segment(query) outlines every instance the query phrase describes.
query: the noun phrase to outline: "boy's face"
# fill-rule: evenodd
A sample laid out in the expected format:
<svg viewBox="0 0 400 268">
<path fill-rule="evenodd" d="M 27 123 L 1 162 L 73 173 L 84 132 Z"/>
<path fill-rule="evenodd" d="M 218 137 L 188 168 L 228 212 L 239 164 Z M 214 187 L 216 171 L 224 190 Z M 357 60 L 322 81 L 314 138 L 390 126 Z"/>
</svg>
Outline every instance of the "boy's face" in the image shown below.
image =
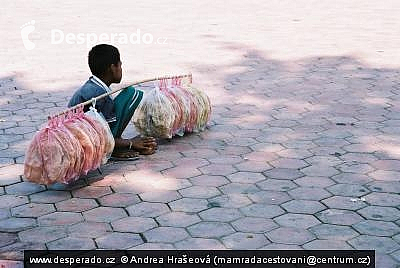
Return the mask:
<svg viewBox="0 0 400 268">
<path fill-rule="evenodd" d="M 111 71 L 113 76 L 114 82 L 115 83 L 119 83 L 121 81 L 122 77 L 122 63 L 120 60 L 119 63 L 111 65 Z"/>
</svg>

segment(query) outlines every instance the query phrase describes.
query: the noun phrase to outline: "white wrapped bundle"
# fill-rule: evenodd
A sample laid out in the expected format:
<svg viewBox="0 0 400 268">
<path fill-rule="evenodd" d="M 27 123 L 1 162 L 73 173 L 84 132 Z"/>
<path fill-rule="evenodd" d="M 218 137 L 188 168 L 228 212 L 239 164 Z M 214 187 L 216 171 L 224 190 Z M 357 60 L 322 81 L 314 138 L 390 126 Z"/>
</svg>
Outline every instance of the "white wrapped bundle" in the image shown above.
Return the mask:
<svg viewBox="0 0 400 268">
<path fill-rule="evenodd" d="M 115 141 L 110 128 L 104 117 L 99 113 L 97 111 L 94 107 L 90 107 L 90 110 L 84 114 L 91 118 L 95 120 L 102 126 L 103 135 L 105 139 L 104 150 L 103 156 L 102 159 L 102 164 L 105 164 L 109 160 L 114 149 L 115 143 Z"/>
<path fill-rule="evenodd" d="M 197 110 L 195 124 L 193 127 L 193 131 L 195 132 L 204 131 L 204 130 L 208 123 L 211 115 L 211 103 L 209 97 L 202 91 L 194 87 L 190 84 L 185 84 L 184 86 L 186 90 L 190 92 L 193 96 L 195 101 L 196 112 Z"/>
<path fill-rule="evenodd" d="M 133 122 L 135 126 L 141 135 L 146 136 L 152 136 L 158 138 L 172 138 L 172 130 L 174 125 L 175 119 L 175 110 L 171 103 L 170 99 L 166 95 L 161 92 L 160 88 L 156 87 L 155 88 L 146 93 L 143 98 L 140 104 L 136 110 L 133 117 Z"/>
</svg>

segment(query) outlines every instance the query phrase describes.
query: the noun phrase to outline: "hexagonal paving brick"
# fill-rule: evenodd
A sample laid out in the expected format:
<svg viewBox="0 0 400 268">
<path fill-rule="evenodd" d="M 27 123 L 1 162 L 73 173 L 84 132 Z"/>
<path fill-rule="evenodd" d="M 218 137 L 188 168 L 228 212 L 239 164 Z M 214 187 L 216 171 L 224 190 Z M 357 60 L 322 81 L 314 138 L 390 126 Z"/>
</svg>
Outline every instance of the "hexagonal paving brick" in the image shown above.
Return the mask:
<svg viewBox="0 0 400 268">
<path fill-rule="evenodd" d="M 274 191 L 259 191 L 259 192 L 251 194 L 249 194 L 249 198 L 254 202 L 258 203 L 273 204 L 279 204 L 284 203 L 292 199 L 286 192 Z"/>
<path fill-rule="evenodd" d="M 247 146 L 252 145 L 258 142 L 255 139 L 247 137 L 238 137 L 230 140 L 226 141 L 228 145 L 239 146 Z"/>
<path fill-rule="evenodd" d="M 260 181 L 265 180 L 265 178 L 262 174 L 258 173 L 250 172 L 238 172 L 231 175 L 227 176 L 228 179 L 233 182 L 242 183 L 255 183 Z"/>
<path fill-rule="evenodd" d="M 155 227 L 157 227 L 157 223 L 151 218 L 137 217 L 125 217 L 127 218 L 120 219 L 112 222 L 111 224 L 114 230 L 120 232 L 126 232 L 141 233 L 146 231 Z"/>
<path fill-rule="evenodd" d="M 251 160 L 247 160 L 243 162 L 242 162 L 239 164 L 235 164 L 234 166 L 238 171 L 249 172 L 263 172 L 273 168 L 269 164 L 264 161 L 257 161 Z"/>
<path fill-rule="evenodd" d="M 303 159 L 312 156 L 313 154 L 309 151 L 305 149 L 284 149 L 284 150 L 276 152 L 279 156 L 284 157 L 290 158 Z"/>
<path fill-rule="evenodd" d="M 292 200 L 288 202 L 281 205 L 285 210 L 289 212 L 296 213 L 313 214 L 319 211 L 326 209 L 326 207 L 319 202 L 318 201 L 306 200 Z"/>
<path fill-rule="evenodd" d="M 221 156 L 210 158 L 207 160 L 211 162 L 211 163 L 220 164 L 237 164 L 244 161 L 242 157 L 233 155 L 219 155 Z"/>
<path fill-rule="evenodd" d="M 18 235 L 21 241 L 26 242 L 35 242 L 39 241 L 45 243 L 59 239 L 67 236 L 66 231 L 64 226 L 51 226 L 47 227 L 38 227 L 20 232 L 19 233 Z"/>
<path fill-rule="evenodd" d="M 272 243 L 258 249 L 261 250 L 301 250 L 303 249 L 299 246 L 295 245 L 284 244 Z"/>
<path fill-rule="evenodd" d="M 337 157 L 332 155 L 328 156 L 313 156 L 305 159 L 305 161 L 309 163 L 309 164 L 323 166 L 332 166 L 332 167 L 340 164 L 344 162 L 343 161 Z"/>
<path fill-rule="evenodd" d="M 185 188 L 192 186 L 192 184 L 186 179 L 164 178 L 162 181 L 155 181 L 150 190 L 143 191 L 141 192 L 156 191 L 175 190 L 177 190 Z"/>
<path fill-rule="evenodd" d="M 144 243 L 137 246 L 128 249 L 131 250 L 173 250 L 175 249 L 173 245 L 165 243 Z"/>
<path fill-rule="evenodd" d="M 311 176 L 316 176 L 329 177 L 335 175 L 339 173 L 339 171 L 332 167 L 328 166 L 320 165 L 321 166 L 314 165 L 301 169 L 301 172 L 306 175 Z"/>
<path fill-rule="evenodd" d="M 138 169 L 149 169 L 153 171 L 160 171 L 173 167 L 173 165 L 170 161 L 160 160 L 155 160 L 155 159 L 150 162 L 142 162 L 137 164 Z"/>
<path fill-rule="evenodd" d="M 218 156 L 218 154 L 215 150 L 209 149 L 193 149 L 189 150 L 185 150 L 184 152 L 181 153 L 183 154 L 187 157 L 194 158 L 205 158 Z"/>
<path fill-rule="evenodd" d="M 269 218 L 273 218 L 277 216 L 281 215 L 285 213 L 285 211 L 280 208 L 280 207 L 276 205 L 258 204 L 253 204 L 242 208 L 240 208 L 240 211 L 246 216 L 260 217 Z"/>
<path fill-rule="evenodd" d="M 183 240 L 189 236 L 185 229 L 181 228 L 171 227 L 158 227 L 148 231 L 143 234 L 147 241 L 150 242 L 165 242 L 172 243 Z"/>
<path fill-rule="evenodd" d="M 158 223 L 162 226 L 181 227 L 186 227 L 192 225 L 201 221 L 197 214 L 193 214 L 184 212 L 172 212 L 170 213 L 164 214 L 160 216 L 156 219 Z"/>
<path fill-rule="evenodd" d="M 202 199 L 187 198 L 183 198 L 169 203 L 169 205 L 173 211 L 192 212 L 198 212 L 204 210 L 208 208 L 208 203 L 206 200 Z"/>
<path fill-rule="evenodd" d="M 111 194 L 112 192 L 110 188 L 111 187 L 103 186 L 105 187 L 95 186 L 86 186 L 86 187 L 75 190 L 72 193 L 74 197 L 89 198 L 98 198 L 108 194 Z"/>
<path fill-rule="evenodd" d="M 114 207 L 124 207 L 135 204 L 141 202 L 139 198 L 136 194 L 124 193 L 114 193 L 102 197 L 98 199 L 99 203 L 103 206 Z"/>
<path fill-rule="evenodd" d="M 348 162 L 352 162 L 352 161 L 356 162 L 365 163 L 370 163 L 372 164 L 377 159 L 373 154 L 365 153 L 346 153 L 345 155 L 341 156 L 342 159 Z M 375 167 L 378 168 L 380 167 Z"/>
<path fill-rule="evenodd" d="M 27 197 L 25 196 L 6 195 L 2 195 L 1 197 L 0 195 L 0 208 L 9 208 L 19 206 L 25 204 L 29 202 Z"/>
<path fill-rule="evenodd" d="M 256 186 L 254 184 L 238 183 L 229 183 L 229 184 L 219 187 L 220 190 L 225 194 L 243 194 L 254 193 L 260 191 L 260 189 Z"/>
<path fill-rule="evenodd" d="M 14 243 L 18 241 L 18 238 L 16 234 L 8 233 L 0 233 L 0 248 Z M 7 267 L 6 265 L 5 267 Z"/>
<path fill-rule="evenodd" d="M 343 172 L 355 173 L 360 174 L 366 174 L 374 170 L 374 168 L 367 164 L 357 163 L 345 163 L 336 167 Z"/>
<path fill-rule="evenodd" d="M 228 208 L 223 208 L 215 207 L 201 212 L 199 215 L 203 220 L 210 221 L 214 221 L 229 222 L 237 219 L 243 216 L 239 211 L 238 209 Z"/>
<path fill-rule="evenodd" d="M 8 209 L 2 208 L 4 209 L 0 209 L 0 220 L 3 219 L 5 219 L 11 216 L 10 210 Z"/>
<path fill-rule="evenodd" d="M 398 250 L 390 254 L 396 261 L 400 261 L 400 250 Z M 377 264 L 381 264 L 377 261 L 376 262 Z M 389 267 L 389 265 L 384 266 L 387 267 Z M 393 266 L 394 268 L 394 265 Z"/>
<path fill-rule="evenodd" d="M 251 152 L 251 150 L 249 147 L 245 146 L 236 146 L 226 145 L 220 148 L 217 148 L 217 150 L 220 154 L 231 155 L 242 155 Z"/>
<path fill-rule="evenodd" d="M 398 194 L 384 193 L 380 193 L 374 192 L 364 196 L 364 197 L 367 203 L 378 206 L 399 206 L 400 204 L 400 195 Z"/>
<path fill-rule="evenodd" d="M 92 239 L 85 238 L 71 237 L 67 237 L 51 242 L 47 243 L 48 250 L 86 250 L 95 249 L 96 247 Z"/>
<path fill-rule="evenodd" d="M 36 220 L 31 218 L 6 218 L 8 219 L 1 220 L 0 223 L 0 232 L 17 232 L 25 230 L 36 226 Z"/>
<path fill-rule="evenodd" d="M 58 211 L 59 211 L 82 212 L 93 208 L 98 207 L 97 202 L 93 199 L 76 198 L 72 198 L 67 200 L 66 200 L 55 204 Z"/>
<path fill-rule="evenodd" d="M 282 227 L 275 229 L 265 234 L 268 238 L 268 239 L 275 243 L 290 244 L 301 245 L 310 241 L 314 239 L 315 239 L 314 235 L 308 231 L 306 230 L 294 228 L 285 227 Z"/>
<path fill-rule="evenodd" d="M 354 224 L 363 220 L 363 218 L 356 213 L 352 211 L 344 210 L 332 209 L 329 209 L 322 211 L 315 214 L 322 222 L 330 224 L 345 225 L 350 225 Z"/>
<path fill-rule="evenodd" d="M 83 217 L 84 215 L 85 220 L 89 221 L 98 222 L 111 222 L 118 219 L 123 218 L 128 216 L 125 211 L 121 208 L 105 207 L 97 207 L 99 208 L 95 208 L 88 211 L 83 212 Z"/>
<path fill-rule="evenodd" d="M 21 182 L 19 183 L 7 186 L 6 187 L 5 189 L 8 194 L 23 195 L 27 195 L 43 191 L 45 190 L 45 187 L 42 185 L 37 184 L 29 182 Z"/>
<path fill-rule="evenodd" d="M 154 192 L 145 192 L 140 194 L 141 199 L 145 201 L 152 202 L 158 202 L 167 203 L 181 198 L 181 195 L 176 191 L 156 191 Z"/>
<path fill-rule="evenodd" d="M 288 194 L 294 198 L 298 199 L 311 200 L 315 200 L 317 201 L 331 196 L 331 194 L 325 190 L 321 188 L 313 187 L 299 187 L 297 188 L 289 191 Z"/>
<path fill-rule="evenodd" d="M 167 205 L 166 205 L 162 203 L 158 203 L 143 202 L 127 207 L 127 210 L 130 216 L 134 216 L 139 217 L 143 216 L 148 217 L 156 217 L 163 214 L 170 212 L 170 210 Z"/>
<path fill-rule="evenodd" d="M 262 233 L 267 232 L 273 229 L 279 227 L 270 219 L 265 218 L 249 217 L 245 217 L 232 222 L 232 226 L 237 230 L 243 232 L 258 233 Z"/>
<path fill-rule="evenodd" d="M 372 172 L 368 175 L 371 177 L 376 180 L 381 181 L 398 181 L 398 180 L 400 176 L 400 172 L 394 171 L 381 170 L 377 170 L 377 171 Z"/>
<path fill-rule="evenodd" d="M 247 197 L 246 195 L 240 194 L 229 194 L 227 195 L 223 195 L 210 199 L 209 200 L 208 207 L 221 207 L 234 208 L 238 208 L 246 206 L 250 204 L 251 204 L 251 202 Z"/>
<path fill-rule="evenodd" d="M 211 198 L 220 195 L 221 193 L 218 189 L 214 187 L 204 186 L 193 186 L 191 187 L 179 190 L 179 192 L 183 197 L 196 198 Z"/>
<path fill-rule="evenodd" d="M 210 162 L 215 162 L 210 160 L 212 160 L 212 159 L 218 162 L 217 158 L 208 159 L 200 158 L 179 158 L 181 159 L 174 160 L 173 163 L 176 166 L 183 166 L 192 168 L 196 168 L 204 166 L 210 164 Z"/>
<path fill-rule="evenodd" d="M 219 175 L 224 176 L 229 175 L 233 173 L 237 172 L 236 168 L 229 164 L 210 164 L 210 165 L 202 167 L 199 168 L 199 169 L 203 174 L 212 175 Z"/>
<path fill-rule="evenodd" d="M 385 237 L 379 237 L 367 235 L 362 235 L 348 241 L 348 243 L 358 250 L 375 250 L 377 254 L 378 253 L 391 253 L 400 248 L 400 245 L 396 243 L 393 239 Z"/>
<path fill-rule="evenodd" d="M 284 227 L 303 228 L 308 229 L 306 228 L 320 224 L 320 221 L 313 216 L 311 215 L 301 214 L 289 213 L 288 213 L 275 218 L 274 217 L 274 221 L 278 223 L 280 225 Z"/>
<path fill-rule="evenodd" d="M 333 185 L 336 183 L 334 181 L 328 178 L 324 177 L 314 177 L 304 176 L 306 177 L 299 178 L 293 181 L 297 184 L 303 187 L 318 187 L 322 188 Z"/>
<path fill-rule="evenodd" d="M 367 186 L 368 189 L 375 192 L 381 192 L 396 193 L 400 193 L 400 186 L 398 182 L 391 182 L 393 181 L 385 182 L 379 181 L 376 181 L 369 183 Z"/>
<path fill-rule="evenodd" d="M 270 243 L 263 234 L 248 233 L 244 233 L 238 232 L 224 237 L 221 239 L 225 246 L 230 249 L 241 249 L 245 250 L 256 249 Z"/>
<path fill-rule="evenodd" d="M 295 188 L 298 187 L 298 186 L 291 181 L 282 180 L 272 179 L 268 179 L 257 183 L 256 185 L 262 189 L 262 190 L 281 191 L 287 191 Z"/>
<path fill-rule="evenodd" d="M 235 231 L 229 224 L 220 222 L 209 222 L 203 221 L 199 223 L 198 223 L 187 228 L 188 232 L 190 233 L 192 237 L 212 238 L 216 238 L 228 235 L 234 233 Z"/>
<path fill-rule="evenodd" d="M 280 158 L 276 160 L 270 162 L 270 164 L 276 168 L 283 168 L 296 169 L 300 169 L 305 167 L 309 165 L 309 164 L 302 160 L 294 158 Z"/>
<path fill-rule="evenodd" d="M 392 236 L 400 232 L 400 227 L 395 224 L 391 222 L 387 222 L 370 220 L 364 220 L 353 225 L 353 229 L 354 227 L 359 233 L 368 235 L 381 236 Z"/>
<path fill-rule="evenodd" d="M 262 142 L 250 146 L 250 149 L 251 147 L 253 151 L 270 152 L 277 152 L 281 151 L 285 149 L 284 147 L 277 143 L 270 143 Z"/>
<path fill-rule="evenodd" d="M 370 191 L 366 188 L 360 185 L 354 184 L 337 184 L 326 188 L 328 191 L 335 195 L 358 197 L 368 194 Z"/>
<path fill-rule="evenodd" d="M 108 223 L 92 222 L 84 221 L 86 222 L 81 222 L 67 227 L 68 231 L 68 235 L 72 237 L 79 237 L 96 238 L 101 236 L 107 233 L 112 231 L 111 227 Z"/>
<path fill-rule="evenodd" d="M 332 177 L 332 179 L 338 183 L 349 184 L 360 184 L 362 185 L 367 183 L 373 180 L 373 179 L 366 175 L 361 174 L 349 173 L 342 173 Z"/>
<path fill-rule="evenodd" d="M 81 214 L 73 212 L 53 212 L 53 213 L 42 216 L 38 218 L 38 222 L 40 226 L 46 226 L 59 225 L 61 226 L 66 225 L 70 225 L 79 222 L 83 221 Z"/>
<path fill-rule="evenodd" d="M 37 217 L 51 213 L 55 211 L 54 205 L 50 204 L 44 204 L 30 203 L 24 205 L 12 208 L 11 211 L 12 215 L 18 217 Z"/>
<path fill-rule="evenodd" d="M 187 168 L 186 166 L 179 166 L 164 170 L 161 173 L 167 176 L 175 178 L 184 179 L 193 177 L 201 175 L 201 172 L 196 168 L 191 167 Z"/>
<path fill-rule="evenodd" d="M 65 191 L 60 191 L 49 190 L 42 192 L 30 195 L 31 202 L 42 203 L 54 203 L 62 201 L 70 198 L 71 196 L 71 194 L 69 192 Z"/>
<path fill-rule="evenodd" d="M 139 245 L 143 243 L 143 241 L 139 235 L 138 234 L 113 232 L 100 237 L 95 239 L 96 243 L 100 249 L 126 249 Z"/>
<path fill-rule="evenodd" d="M 188 238 L 186 239 L 176 243 L 175 245 L 177 249 L 184 250 L 212 250 L 225 249 L 225 248 L 222 244 L 222 243 L 215 239 L 199 238 Z"/>
<path fill-rule="evenodd" d="M 334 196 L 329 198 L 328 198 L 321 201 L 323 204 L 329 208 L 333 208 L 351 210 L 357 210 L 366 206 L 367 206 L 367 204 L 361 200 L 356 198 L 347 197 L 339 196 Z"/>
<path fill-rule="evenodd" d="M 0 186 L 5 186 L 13 184 L 20 182 L 21 182 L 21 180 L 20 176 L 10 176 L 5 173 L 5 175 L 0 175 Z M 12 158 L 0 158 L 2 162 L 3 163 L 7 161 L 7 162 L 9 161 L 11 165 L 12 163 L 13 165 L 14 161 Z M 4 160 L 5 159 L 7 160 Z"/>
<path fill-rule="evenodd" d="M 346 240 L 350 239 L 359 235 L 358 233 L 351 228 L 347 226 L 334 225 L 326 224 L 319 224 L 321 225 L 314 226 L 310 228 L 310 231 L 316 235 L 319 239 L 334 240 Z"/>
<path fill-rule="evenodd" d="M 189 179 L 190 181 L 193 185 L 206 186 L 212 186 L 216 187 L 229 183 L 229 182 L 226 178 L 222 176 L 202 175 L 200 176 L 194 177 Z"/>
<path fill-rule="evenodd" d="M 337 240 L 314 240 L 303 245 L 302 247 L 307 250 L 351 250 L 354 249 L 345 242 L 346 241 Z"/>
<path fill-rule="evenodd" d="M 400 160 L 379 160 L 372 162 L 371 165 L 376 168 L 380 170 L 387 170 L 400 171 Z"/>
<path fill-rule="evenodd" d="M 369 206 L 356 211 L 365 218 L 374 220 L 391 221 L 395 221 L 400 218 L 400 210 L 397 209 L 392 207 Z"/>
<path fill-rule="evenodd" d="M 36 128 L 34 127 L 11 127 L 13 128 L 9 128 L 5 129 L 5 134 L 16 134 L 16 135 L 20 134 L 24 134 L 31 133 L 36 131 Z"/>
<path fill-rule="evenodd" d="M 304 176 L 304 174 L 298 170 L 294 169 L 293 169 L 273 168 L 273 169 L 263 172 L 264 175 L 269 178 L 287 180 L 293 180 Z"/>
</svg>

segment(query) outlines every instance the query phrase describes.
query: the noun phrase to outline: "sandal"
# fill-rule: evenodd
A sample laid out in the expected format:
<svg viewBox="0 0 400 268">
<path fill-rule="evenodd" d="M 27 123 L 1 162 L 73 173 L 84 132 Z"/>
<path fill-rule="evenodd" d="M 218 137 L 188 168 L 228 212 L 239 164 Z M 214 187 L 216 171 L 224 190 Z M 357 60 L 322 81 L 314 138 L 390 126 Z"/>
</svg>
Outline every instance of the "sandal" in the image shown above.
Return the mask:
<svg viewBox="0 0 400 268">
<path fill-rule="evenodd" d="M 135 151 L 131 150 L 119 150 L 113 152 L 111 157 L 110 160 L 115 161 L 134 161 L 140 159 L 139 157 L 139 153 Z"/>
</svg>

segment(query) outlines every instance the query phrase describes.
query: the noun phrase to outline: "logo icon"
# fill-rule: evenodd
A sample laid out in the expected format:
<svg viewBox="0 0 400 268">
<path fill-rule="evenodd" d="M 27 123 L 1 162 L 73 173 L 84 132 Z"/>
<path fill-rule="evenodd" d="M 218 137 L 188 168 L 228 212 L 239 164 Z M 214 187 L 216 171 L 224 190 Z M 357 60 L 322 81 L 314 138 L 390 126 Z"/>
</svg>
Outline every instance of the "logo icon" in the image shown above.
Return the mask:
<svg viewBox="0 0 400 268">
<path fill-rule="evenodd" d="M 35 44 L 31 41 L 29 39 L 29 34 L 33 32 L 35 29 L 35 25 L 34 27 L 35 21 L 36 20 L 33 20 L 29 22 L 24 24 L 20 27 L 21 29 L 21 37 L 24 45 L 27 50 L 31 50 L 35 48 Z"/>
</svg>

